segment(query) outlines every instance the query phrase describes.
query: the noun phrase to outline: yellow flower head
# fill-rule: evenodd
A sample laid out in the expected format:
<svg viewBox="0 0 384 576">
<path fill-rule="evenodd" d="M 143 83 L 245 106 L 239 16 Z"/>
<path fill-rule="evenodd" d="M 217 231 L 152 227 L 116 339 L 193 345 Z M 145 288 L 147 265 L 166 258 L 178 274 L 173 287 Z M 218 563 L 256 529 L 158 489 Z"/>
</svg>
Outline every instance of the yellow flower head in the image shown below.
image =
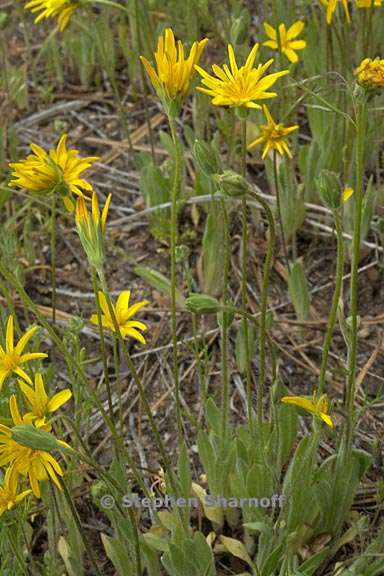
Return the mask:
<svg viewBox="0 0 384 576">
<path fill-rule="evenodd" d="M 252 142 L 248 145 L 248 149 L 251 149 L 260 144 L 264 144 L 264 147 L 262 155 L 262 160 L 266 157 L 270 150 L 276 150 L 282 157 L 285 153 L 289 158 L 293 158 L 287 143 L 287 136 L 298 129 L 298 125 L 295 125 L 286 127 L 282 124 L 277 124 L 274 120 L 267 106 L 263 105 L 263 110 L 268 124 L 260 126 L 260 135 Z"/>
<path fill-rule="evenodd" d="M 363 8 L 380 7 L 382 4 L 382 0 L 356 0 L 356 4 L 358 8 Z"/>
<path fill-rule="evenodd" d="M 325 422 L 329 427 L 333 428 L 334 426 L 333 422 L 329 414 L 329 401 L 326 395 L 322 395 L 320 398 L 316 399 L 316 393 L 314 393 L 312 400 L 304 397 L 296 396 L 286 396 L 281 398 L 281 402 L 288 404 L 295 405 L 311 413 Z"/>
<path fill-rule="evenodd" d="M 176 42 L 172 28 L 166 28 L 164 36 L 158 38 L 157 50 L 155 53 L 156 71 L 152 65 L 144 56 L 139 56 L 153 85 L 161 100 L 165 102 L 168 106 L 170 101 L 176 101 L 179 105 L 187 94 L 190 88 L 191 82 L 195 71 L 194 67 L 199 61 L 203 51 L 208 41 L 206 38 L 198 42 L 194 42 L 192 46 L 188 58 L 185 57 L 184 47 L 181 41 Z"/>
<path fill-rule="evenodd" d="M 31 10 L 32 13 L 41 12 L 35 19 L 35 23 L 37 23 L 44 19 L 52 17 L 57 18 L 60 32 L 63 32 L 67 26 L 72 15 L 77 9 L 79 5 L 78 2 L 71 0 L 31 0 L 25 4 L 25 8 Z"/>
<path fill-rule="evenodd" d="M 23 354 L 23 351 L 28 342 L 38 329 L 37 326 L 31 328 L 24 334 L 16 345 L 14 345 L 14 319 L 12 315 L 10 315 L 7 322 L 6 331 L 6 338 L 5 349 L 0 345 L 0 390 L 5 380 L 10 374 L 14 373 L 25 380 L 32 385 L 31 379 L 21 367 L 22 364 L 31 360 L 46 358 L 48 354 L 44 353 L 31 353 Z"/>
<path fill-rule="evenodd" d="M 141 301 L 129 306 L 130 295 L 130 291 L 124 291 L 119 294 L 114 310 L 114 311 L 119 328 L 122 336 L 125 338 L 129 336 L 144 344 L 145 344 L 145 340 L 140 331 L 145 331 L 147 328 L 145 324 L 141 322 L 132 320 L 132 317 L 143 307 L 148 304 L 148 301 Z M 99 291 L 99 301 L 103 313 L 101 317 L 103 326 L 113 331 L 115 331 L 114 323 L 109 310 L 107 301 L 103 292 Z M 98 325 L 98 319 L 97 314 L 93 314 L 90 319 L 93 324 Z"/>
<path fill-rule="evenodd" d="M 360 85 L 361 85 L 365 88 L 372 89 L 380 89 L 380 90 L 384 88 L 384 59 L 377 58 L 373 59 L 367 58 L 362 61 L 359 66 L 355 71 L 355 74 Z"/>
<path fill-rule="evenodd" d="M 222 106 L 253 108 L 262 108 L 256 101 L 269 99 L 278 95 L 274 92 L 268 92 L 268 89 L 275 83 L 278 78 L 288 74 L 288 70 L 278 72 L 264 76 L 265 72 L 273 62 L 273 58 L 264 64 L 259 64 L 256 68 L 254 65 L 259 45 L 255 45 L 248 56 L 244 65 L 239 68 L 236 61 L 232 44 L 228 44 L 228 52 L 230 67 L 226 64 L 221 68 L 215 64 L 212 65 L 212 69 L 217 78 L 209 74 L 199 66 L 194 66 L 202 77 L 202 84 L 206 87 L 197 87 L 198 90 L 211 96 L 213 105 Z"/>
<path fill-rule="evenodd" d="M 0 466 L 11 465 L 13 474 L 17 477 L 19 475 L 28 476 L 33 493 L 39 499 L 41 495 L 39 482 L 51 479 L 61 491 L 61 486 L 58 477 L 64 475 L 63 471 L 56 459 L 46 450 L 33 449 L 19 443 L 13 438 L 12 433 L 14 429 L 0 424 Z M 14 395 L 10 402 L 11 414 L 15 426 L 19 426 L 28 423 L 26 419 L 21 417 L 17 406 L 16 398 Z M 59 440 L 56 442 L 62 446 L 69 447 L 66 443 Z"/>
<path fill-rule="evenodd" d="M 332 23 L 333 17 L 338 5 L 339 1 L 341 1 L 343 6 L 346 18 L 348 23 L 351 22 L 349 10 L 348 5 L 348 0 L 320 0 L 322 4 L 326 7 L 326 20 L 328 25 Z"/>
<path fill-rule="evenodd" d="M 80 240 L 89 260 L 90 264 L 99 270 L 103 264 L 105 253 L 104 242 L 106 222 L 112 194 L 109 194 L 100 216 L 99 204 L 96 193 L 93 191 L 92 200 L 92 211 L 89 213 L 84 197 L 78 197 L 76 204 L 76 224 Z"/>
<path fill-rule="evenodd" d="M 8 467 L 5 474 L 2 485 L 0 485 L 0 516 L 6 511 L 11 509 L 24 499 L 28 495 L 33 491 L 29 489 L 17 494 L 18 488 L 17 476 L 14 472 L 12 467 Z"/>
<path fill-rule="evenodd" d="M 67 150 L 66 145 L 67 135 L 63 134 L 59 141 L 56 149 L 51 149 L 47 152 L 34 143 L 30 145 L 32 152 L 25 160 L 10 164 L 13 178 L 10 182 L 11 186 L 27 189 L 38 194 L 50 193 L 54 191 L 62 194 L 64 203 L 68 210 L 73 211 L 74 205 L 73 194 L 77 196 L 83 196 L 83 191 L 91 192 L 93 189 L 90 183 L 81 178 L 81 174 L 90 167 L 97 157 L 91 157 L 79 158 L 77 150 Z"/>
<path fill-rule="evenodd" d="M 20 380 L 18 382 L 21 390 L 31 406 L 32 410 L 24 415 L 23 420 L 30 423 L 34 423 L 35 426 L 41 428 L 46 431 L 51 431 L 52 427 L 50 423 L 46 421 L 49 414 L 56 411 L 71 398 L 72 394 L 71 390 L 67 388 L 58 392 L 49 398 L 45 390 L 43 379 L 41 374 L 36 374 L 35 377 L 34 388 L 28 385 L 24 382 Z"/>
<path fill-rule="evenodd" d="M 294 63 L 298 62 L 299 58 L 295 51 L 304 49 L 306 46 L 306 41 L 297 39 L 297 38 L 301 33 L 304 27 L 304 21 L 297 21 L 287 30 L 284 23 L 280 24 L 277 30 L 267 23 L 264 23 L 264 28 L 269 40 L 264 42 L 263 45 L 271 48 L 271 49 L 280 51 L 288 58 L 290 62 Z"/>
</svg>

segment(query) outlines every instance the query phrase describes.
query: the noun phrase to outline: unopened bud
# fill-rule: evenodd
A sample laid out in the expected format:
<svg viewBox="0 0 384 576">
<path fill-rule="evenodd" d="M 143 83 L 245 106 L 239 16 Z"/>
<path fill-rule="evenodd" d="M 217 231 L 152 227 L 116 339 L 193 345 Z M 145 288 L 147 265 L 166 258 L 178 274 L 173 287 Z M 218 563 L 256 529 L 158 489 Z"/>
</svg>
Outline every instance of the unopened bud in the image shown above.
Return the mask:
<svg viewBox="0 0 384 576">
<path fill-rule="evenodd" d="M 213 145 L 209 143 L 202 140 L 195 140 L 193 147 L 193 156 L 200 170 L 207 176 L 211 176 L 221 171 L 220 159 Z"/>
<path fill-rule="evenodd" d="M 332 210 L 339 208 L 341 202 L 342 196 L 342 190 L 341 183 L 339 177 L 335 172 L 324 169 L 321 171 L 319 176 L 316 180 L 317 187 L 320 194 L 322 200 L 326 206 L 328 208 Z"/>
<path fill-rule="evenodd" d="M 60 444 L 53 434 L 42 430 L 30 424 L 15 425 L 11 430 L 12 434 L 12 439 L 19 444 L 28 448 L 35 450 L 40 450 L 49 452 L 60 448 Z"/>
<path fill-rule="evenodd" d="M 216 313 L 221 310 L 221 305 L 217 299 L 208 295 L 202 294 L 192 294 L 186 299 L 185 304 L 186 308 L 191 312 L 199 314 L 211 314 Z"/>
<path fill-rule="evenodd" d="M 220 174 L 215 176 L 215 180 L 224 195 L 232 197 L 240 197 L 248 193 L 249 190 L 249 186 L 245 178 L 241 175 L 231 170 L 227 170 Z"/>
</svg>

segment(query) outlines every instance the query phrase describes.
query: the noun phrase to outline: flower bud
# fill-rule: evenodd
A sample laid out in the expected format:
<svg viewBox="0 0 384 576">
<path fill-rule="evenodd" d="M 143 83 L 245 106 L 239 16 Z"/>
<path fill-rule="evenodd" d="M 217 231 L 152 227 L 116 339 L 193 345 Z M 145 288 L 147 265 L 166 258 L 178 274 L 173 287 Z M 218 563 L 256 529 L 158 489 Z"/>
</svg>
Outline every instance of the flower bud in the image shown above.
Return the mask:
<svg viewBox="0 0 384 576">
<path fill-rule="evenodd" d="M 326 207 L 332 210 L 339 208 L 341 202 L 342 194 L 342 189 L 340 180 L 338 175 L 334 172 L 325 169 L 321 171 L 319 176 L 316 180 L 316 184 L 322 200 Z"/>
<path fill-rule="evenodd" d="M 207 176 L 211 176 L 220 172 L 221 170 L 220 160 L 216 150 L 213 145 L 209 143 L 202 140 L 195 140 L 193 147 L 193 156 L 200 170 Z"/>
<path fill-rule="evenodd" d="M 240 16 L 234 20 L 231 27 L 230 34 L 231 43 L 239 46 L 240 45 L 244 44 L 247 39 L 249 34 L 250 16 L 248 10 L 243 10 Z"/>
<path fill-rule="evenodd" d="M 28 448 L 35 450 L 52 451 L 61 447 L 54 435 L 30 424 L 22 424 L 13 427 L 11 430 L 12 434 L 12 439 L 19 444 Z"/>
<path fill-rule="evenodd" d="M 199 314 L 210 314 L 219 312 L 221 309 L 221 305 L 217 299 L 208 295 L 202 294 L 192 294 L 186 299 L 185 304 L 186 308 L 191 312 Z"/>
<path fill-rule="evenodd" d="M 214 178 L 223 194 L 230 197 L 240 197 L 248 193 L 249 189 L 249 186 L 245 178 L 239 174 L 231 170 L 227 170 L 220 174 L 215 176 Z"/>
</svg>

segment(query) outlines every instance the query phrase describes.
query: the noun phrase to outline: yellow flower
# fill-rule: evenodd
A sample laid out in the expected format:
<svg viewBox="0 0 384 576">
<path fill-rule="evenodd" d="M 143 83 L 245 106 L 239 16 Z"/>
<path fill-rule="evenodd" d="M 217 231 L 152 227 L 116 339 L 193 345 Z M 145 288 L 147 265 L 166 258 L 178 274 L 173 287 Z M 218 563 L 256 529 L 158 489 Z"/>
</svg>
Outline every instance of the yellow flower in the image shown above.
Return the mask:
<svg viewBox="0 0 384 576">
<path fill-rule="evenodd" d="M 155 53 L 156 71 L 152 65 L 144 56 L 139 56 L 151 81 L 161 100 L 165 100 L 168 105 L 170 101 L 176 101 L 179 105 L 188 93 L 195 70 L 194 66 L 198 63 L 204 49 L 208 41 L 206 38 L 198 42 L 194 42 L 192 46 L 188 58 L 185 57 L 184 47 L 180 40 L 176 43 L 174 34 L 171 28 L 166 28 L 164 36 L 158 38 L 157 50 Z"/>
<path fill-rule="evenodd" d="M 2 485 L 0 485 L 0 516 L 6 511 L 11 509 L 24 499 L 27 496 L 33 491 L 29 489 L 17 494 L 18 488 L 17 476 L 14 472 L 13 467 L 8 467 L 5 474 Z"/>
<path fill-rule="evenodd" d="M 105 254 L 104 241 L 106 221 L 111 200 L 113 194 L 109 194 L 101 214 L 100 213 L 97 195 L 93 191 L 92 200 L 92 209 L 90 215 L 83 197 L 78 197 L 76 204 L 76 224 L 80 240 L 89 260 L 90 264 L 99 270 L 103 263 Z"/>
<path fill-rule="evenodd" d="M 333 17 L 336 10 L 339 2 L 340 0 L 320 0 L 322 4 L 326 7 L 326 20 L 328 25 L 332 23 Z M 348 5 L 348 0 L 341 0 L 344 9 L 347 21 L 349 23 L 351 22 L 349 10 Z"/>
<path fill-rule="evenodd" d="M 30 145 L 32 152 L 25 160 L 9 164 L 13 171 L 12 175 L 14 179 L 9 182 L 11 186 L 28 189 L 32 192 L 43 194 L 55 191 L 62 194 L 64 203 L 68 210 L 73 211 L 74 207 L 74 201 L 72 195 L 83 196 L 83 190 L 88 192 L 93 190 L 90 183 L 81 178 L 81 174 L 90 167 L 97 157 L 91 157 L 79 158 L 77 150 L 67 150 L 66 145 L 67 136 L 65 133 L 60 139 L 55 150 L 51 149 L 47 152 L 34 143 Z"/>
<path fill-rule="evenodd" d="M 42 11 L 35 19 L 35 23 L 37 23 L 44 19 L 51 18 L 49 17 L 57 18 L 60 32 L 63 32 L 67 26 L 72 15 L 78 7 L 78 3 L 71 0 L 32 0 L 26 3 L 25 8 L 31 10 L 32 13 Z"/>
<path fill-rule="evenodd" d="M 209 74 L 199 66 L 194 66 L 202 77 L 202 84 L 207 87 L 197 87 L 198 90 L 211 96 L 213 105 L 224 106 L 254 108 L 262 108 L 256 101 L 260 100 L 269 99 L 278 95 L 273 92 L 268 92 L 268 89 L 275 83 L 278 78 L 288 74 L 288 70 L 280 71 L 263 77 L 266 71 L 273 62 L 273 58 L 264 64 L 259 64 L 256 68 L 254 65 L 259 45 L 256 43 L 247 58 L 245 64 L 239 68 L 236 61 L 233 48 L 229 43 L 228 50 L 230 69 L 225 63 L 222 68 L 213 63 L 212 69 L 217 78 Z"/>
<path fill-rule="evenodd" d="M 12 315 L 10 315 L 7 322 L 6 331 L 6 340 L 5 351 L 1 345 L 0 348 L 0 390 L 5 380 L 10 374 L 15 373 L 32 385 L 31 379 L 21 367 L 22 364 L 31 360 L 46 358 L 48 354 L 44 353 L 31 353 L 23 354 L 23 351 L 28 342 L 38 329 L 37 325 L 31 328 L 20 338 L 18 343 L 14 347 L 14 320 Z"/>
<path fill-rule="evenodd" d="M 354 192 L 353 188 L 349 187 L 347 187 L 343 190 L 342 195 L 342 202 L 343 204 L 346 203 L 353 194 Z"/>
<path fill-rule="evenodd" d="M 248 149 L 251 149 L 260 144 L 264 144 L 264 147 L 262 155 L 262 160 L 266 157 L 270 150 L 276 150 L 281 155 L 287 154 L 288 158 L 292 158 L 292 155 L 286 141 L 287 136 L 298 129 L 298 125 L 286 127 L 282 124 L 276 124 L 267 106 L 263 105 L 263 110 L 267 120 L 267 125 L 260 125 L 260 135 L 248 145 Z"/>
<path fill-rule="evenodd" d="M 18 381 L 20 388 L 32 407 L 32 411 L 25 414 L 24 419 L 34 423 L 37 426 L 49 432 L 52 428 L 51 424 L 46 419 L 49 414 L 57 410 L 71 398 L 72 394 L 71 390 L 67 388 L 60 391 L 49 398 L 45 390 L 43 379 L 41 374 L 36 374 L 35 377 L 34 388 L 33 388 L 22 381 Z"/>
<path fill-rule="evenodd" d="M 145 324 L 141 322 L 131 320 L 138 310 L 148 304 L 148 300 L 141 301 L 129 306 L 130 295 L 130 291 L 123 291 L 120 294 L 114 307 L 114 311 L 119 328 L 121 333 L 124 338 L 129 336 L 144 344 L 145 344 L 145 339 L 139 330 L 145 331 L 147 328 Z M 115 331 L 114 323 L 110 314 L 106 298 L 103 292 L 99 290 L 99 299 L 101 308 L 103 313 L 101 317 L 103 326 L 113 331 Z M 98 325 L 98 319 L 97 314 L 93 314 L 90 319 L 91 323 Z"/>
<path fill-rule="evenodd" d="M 375 89 L 380 89 L 384 88 L 384 59 L 377 58 L 373 59 L 367 58 L 363 59 L 359 66 L 355 71 L 358 81 L 363 87 Z"/>
<path fill-rule="evenodd" d="M 295 405 L 311 413 L 317 417 L 323 420 L 329 427 L 333 428 L 334 426 L 333 422 L 329 414 L 329 401 L 326 395 L 322 395 L 319 399 L 316 399 L 316 393 L 314 393 L 312 401 L 307 398 L 298 396 L 286 396 L 280 399 L 282 403 L 290 404 Z"/>
<path fill-rule="evenodd" d="M 285 24 L 280 24 L 277 30 L 267 23 L 264 23 L 264 28 L 266 33 L 270 40 L 264 42 L 263 45 L 282 52 L 289 60 L 290 62 L 295 63 L 299 60 L 296 50 L 303 50 L 306 46 L 306 41 L 296 39 L 301 33 L 304 27 L 304 21 L 296 21 L 287 31 Z"/>
<path fill-rule="evenodd" d="M 373 4 L 373 7 L 380 7 L 382 4 L 382 0 L 356 0 L 356 4 L 358 8 L 371 8 Z"/>
</svg>

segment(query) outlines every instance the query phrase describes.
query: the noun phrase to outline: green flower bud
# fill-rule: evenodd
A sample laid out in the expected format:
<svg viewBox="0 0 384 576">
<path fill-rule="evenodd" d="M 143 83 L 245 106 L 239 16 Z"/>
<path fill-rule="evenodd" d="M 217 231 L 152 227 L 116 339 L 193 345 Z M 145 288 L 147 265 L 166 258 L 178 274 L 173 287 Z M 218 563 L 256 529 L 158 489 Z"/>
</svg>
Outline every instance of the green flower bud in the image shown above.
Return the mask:
<svg viewBox="0 0 384 576">
<path fill-rule="evenodd" d="M 319 177 L 316 180 L 316 184 L 320 195 L 323 202 L 329 209 L 334 210 L 339 208 L 341 204 L 342 196 L 342 188 L 341 183 L 339 177 L 335 172 L 324 169 L 320 173 Z"/>
<path fill-rule="evenodd" d="M 195 140 L 193 147 L 193 156 L 200 170 L 207 176 L 211 176 L 221 171 L 221 166 L 220 159 L 213 145 L 209 143 L 202 140 Z"/>
<path fill-rule="evenodd" d="M 49 452 L 61 447 L 58 441 L 53 434 L 42 430 L 30 424 L 15 425 L 11 430 L 12 434 L 12 439 L 19 444 L 28 448 L 35 450 L 41 450 Z"/>
<path fill-rule="evenodd" d="M 243 10 L 240 16 L 234 20 L 231 27 L 230 34 L 231 44 L 238 45 L 238 46 L 244 44 L 247 39 L 249 34 L 250 16 L 248 10 Z"/>
<path fill-rule="evenodd" d="M 240 197 L 248 193 L 249 189 L 249 186 L 245 178 L 239 174 L 231 170 L 225 170 L 222 174 L 216 175 L 214 179 L 217 183 L 223 194 L 230 197 Z"/>
<path fill-rule="evenodd" d="M 217 299 L 208 295 L 202 294 L 192 294 L 186 299 L 185 304 L 186 308 L 191 312 L 199 314 L 204 314 L 202 313 L 210 314 L 219 312 L 221 309 L 221 305 Z"/>
</svg>

